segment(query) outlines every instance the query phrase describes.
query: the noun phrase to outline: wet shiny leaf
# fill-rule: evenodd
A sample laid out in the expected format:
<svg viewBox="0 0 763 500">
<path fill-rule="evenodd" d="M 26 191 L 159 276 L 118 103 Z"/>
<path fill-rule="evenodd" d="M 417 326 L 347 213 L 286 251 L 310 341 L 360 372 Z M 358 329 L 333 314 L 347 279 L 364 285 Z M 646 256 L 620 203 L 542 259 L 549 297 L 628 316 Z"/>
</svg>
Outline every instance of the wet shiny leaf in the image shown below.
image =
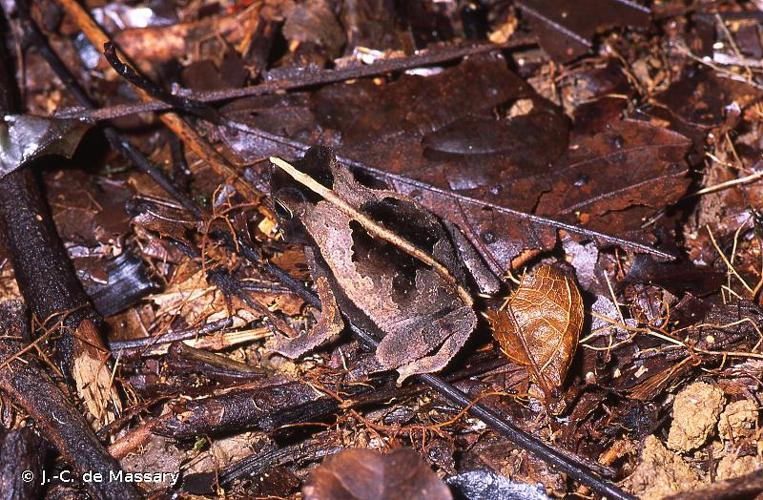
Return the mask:
<svg viewBox="0 0 763 500">
<path fill-rule="evenodd" d="M 0 123 L 0 178 L 34 159 L 46 155 L 59 155 L 70 157 L 74 152 L 85 132 L 90 128 L 91 124 L 75 120 L 48 118 L 26 115 L 6 115 Z"/>
<path fill-rule="evenodd" d="M 520 0 L 516 3 L 529 20 L 540 40 L 540 44 L 552 58 L 560 62 L 568 62 L 584 54 L 593 47 L 593 37 L 598 31 L 615 26 L 648 27 L 650 22 L 650 13 L 649 9 L 629 0 L 579 0 L 572 2 L 561 0 Z"/>
</svg>

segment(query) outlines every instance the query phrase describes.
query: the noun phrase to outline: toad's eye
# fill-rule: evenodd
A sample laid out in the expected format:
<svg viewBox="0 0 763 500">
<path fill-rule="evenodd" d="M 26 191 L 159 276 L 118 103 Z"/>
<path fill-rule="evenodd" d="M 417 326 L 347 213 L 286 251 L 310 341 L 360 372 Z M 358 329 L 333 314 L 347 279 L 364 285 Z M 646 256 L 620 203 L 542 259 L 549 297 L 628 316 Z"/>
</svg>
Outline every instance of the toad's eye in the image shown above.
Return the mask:
<svg viewBox="0 0 763 500">
<path fill-rule="evenodd" d="M 274 207 L 276 215 L 280 218 L 289 220 L 293 218 L 293 212 L 283 202 L 276 198 L 274 201 Z"/>
<path fill-rule="evenodd" d="M 275 212 L 278 217 L 284 220 L 289 220 L 300 214 L 300 206 L 310 202 L 305 194 L 298 187 L 284 187 L 273 193 L 273 203 Z"/>
</svg>

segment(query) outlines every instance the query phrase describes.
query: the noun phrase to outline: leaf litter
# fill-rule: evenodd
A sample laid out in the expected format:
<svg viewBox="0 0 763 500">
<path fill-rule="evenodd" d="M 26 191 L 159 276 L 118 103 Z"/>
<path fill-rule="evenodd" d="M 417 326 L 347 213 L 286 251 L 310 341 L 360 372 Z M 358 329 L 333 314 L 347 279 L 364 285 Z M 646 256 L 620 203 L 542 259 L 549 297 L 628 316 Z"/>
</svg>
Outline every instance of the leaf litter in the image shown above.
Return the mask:
<svg viewBox="0 0 763 500">
<path fill-rule="evenodd" d="M 339 498 L 449 497 L 594 496 L 661 498 L 678 494 L 759 494 L 763 488 L 754 478 L 762 463 L 759 429 L 763 260 L 760 183 L 760 12 L 756 2 L 686 5 L 680 2 L 434 1 L 271 0 L 81 4 L 57 0 L 47 9 L 35 4 L 6 12 L 15 36 L 39 28 L 44 42 L 10 44 L 25 105 L 7 130 L 0 175 L 33 167 L 45 188 L 50 215 L 80 281 L 105 317 L 102 328 L 122 409 L 107 427 L 92 426 L 125 470 L 180 472 L 184 479 L 146 488 L 144 493 Z M 420 382 L 435 373 L 483 407 L 552 447 L 614 488 L 615 496 L 574 474 L 565 474 Z M 53 344 L 35 322 L 23 354 L 55 374 Z M 3 300 L 17 301 L 25 291 L 14 282 L 10 250 L 5 250 L 0 284 Z M 45 424 L 27 418 L 21 404 L 1 419 L 6 429 Z M 379 348 L 370 349 L 352 337 L 358 329 L 376 336 Z M 86 92 L 96 109 L 85 112 L 76 92 Z M 117 45 L 107 60 L 102 53 L 104 39 Z M 45 486 L 83 491 L 87 484 Z"/>
</svg>

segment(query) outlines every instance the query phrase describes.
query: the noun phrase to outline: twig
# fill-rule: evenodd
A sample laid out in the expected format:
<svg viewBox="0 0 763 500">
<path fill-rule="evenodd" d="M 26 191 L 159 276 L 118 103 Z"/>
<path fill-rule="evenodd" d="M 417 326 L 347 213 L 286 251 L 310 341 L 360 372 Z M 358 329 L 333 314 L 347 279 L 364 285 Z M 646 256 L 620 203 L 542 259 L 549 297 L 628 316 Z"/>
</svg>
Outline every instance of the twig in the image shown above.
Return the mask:
<svg viewBox="0 0 763 500">
<path fill-rule="evenodd" d="M 247 429 L 255 429 L 271 432 L 286 424 L 311 421 L 320 416 L 328 414 L 337 406 L 333 399 L 322 396 L 318 397 L 312 387 L 302 382 L 288 382 L 276 385 L 264 386 L 260 383 L 248 384 L 233 391 L 201 399 L 183 402 L 180 408 L 171 409 L 156 419 L 151 419 L 145 424 L 134 429 L 110 446 L 109 450 L 113 456 L 120 458 L 145 443 L 154 433 L 182 440 L 193 439 L 200 435 L 211 435 Z"/>
<path fill-rule="evenodd" d="M 40 189 L 35 172 L 28 167 L 21 167 L 0 180 L 0 227 L 11 255 L 16 280 L 27 304 L 39 318 L 51 318 L 66 314 L 62 339 L 57 342 L 57 359 L 67 374 L 72 377 L 90 412 L 98 418 L 103 414 L 108 421 L 114 416 L 112 412 L 104 413 L 110 399 L 114 403 L 113 411 L 120 410 L 119 394 L 110 387 L 109 351 L 105 348 L 96 324 L 100 319 L 77 277 L 67 253 L 59 237 L 50 212 Z M 0 114 L 16 113 L 18 106 L 15 98 L 16 88 L 6 56 L 0 57 Z"/>
<path fill-rule="evenodd" d="M 72 405 L 69 399 L 33 360 L 22 364 L 19 359 L 8 368 L 0 370 L 0 388 L 31 416 L 46 438 L 54 444 L 59 452 L 79 475 L 89 471 L 100 472 L 104 478 L 110 478 L 110 473 L 120 471 L 120 466 L 103 448 L 88 424 Z M 138 499 L 142 497 L 131 483 L 107 480 L 102 482 L 94 481 L 83 484 L 95 498 Z M 13 311 L 7 304 L 2 312 L 4 322 L 0 326 L 5 331 L 18 327 L 12 324 L 22 324 L 23 310 Z M 24 346 L 20 343 L 7 340 L 0 340 L 0 360 L 4 361 L 10 358 Z M 35 482 L 42 478 L 36 475 L 42 471 L 31 471 L 35 473 Z"/>
<path fill-rule="evenodd" d="M 111 42 L 107 42 L 104 46 L 104 55 L 106 59 L 116 72 L 135 87 L 143 90 L 149 97 L 158 99 L 165 102 L 173 108 L 182 110 L 198 116 L 208 121 L 219 124 L 220 116 L 217 110 L 195 100 L 185 97 L 173 95 L 138 72 L 127 64 L 121 61 L 117 53 L 115 45 Z"/>
<path fill-rule="evenodd" d="M 741 185 L 755 182 L 763 178 L 763 172 L 757 172 L 752 174 L 739 178 L 726 181 L 710 186 L 705 187 L 684 197 L 686 199 L 730 188 L 737 185 Z"/>
<path fill-rule="evenodd" d="M 209 103 L 251 96 L 267 95 L 286 90 L 294 90 L 307 87 L 372 76 L 443 63 L 467 56 L 524 46 L 535 43 L 535 37 L 513 39 L 504 44 L 486 44 L 463 47 L 450 47 L 428 50 L 406 57 L 383 59 L 368 65 L 358 65 L 347 68 L 334 70 L 323 70 L 303 73 L 293 79 L 274 80 L 247 87 L 209 91 L 194 91 L 187 89 L 181 89 L 175 92 L 175 96 L 189 98 L 200 102 Z M 118 105 L 85 112 L 78 109 L 61 110 L 57 116 L 97 121 L 111 119 L 132 114 L 173 109 L 173 104 L 158 99 L 140 104 L 132 104 Z"/>
</svg>

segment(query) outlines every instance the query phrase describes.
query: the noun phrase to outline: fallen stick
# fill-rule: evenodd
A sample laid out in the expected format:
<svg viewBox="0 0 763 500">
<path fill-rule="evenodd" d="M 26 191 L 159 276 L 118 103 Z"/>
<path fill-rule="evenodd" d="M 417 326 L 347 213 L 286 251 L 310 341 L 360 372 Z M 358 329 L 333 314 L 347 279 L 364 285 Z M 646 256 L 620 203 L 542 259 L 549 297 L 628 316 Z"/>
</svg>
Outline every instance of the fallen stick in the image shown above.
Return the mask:
<svg viewBox="0 0 763 500">
<path fill-rule="evenodd" d="M 56 448 L 67 463 L 71 465 L 76 476 L 92 471 L 101 473 L 105 481 L 84 481 L 84 486 L 97 499 L 118 499 L 126 500 L 143 498 L 131 483 L 109 480 L 121 470 L 119 464 L 104 448 L 87 422 L 71 403 L 69 399 L 33 359 L 21 359 L 18 355 L 24 347 L 24 343 L 10 339 L 22 337 L 26 329 L 23 307 L 18 303 L 7 303 L 0 305 L 0 330 L 3 337 L 0 341 L 0 363 L 3 367 L 0 371 L 0 389 L 31 416 L 39 430 Z M 33 470 L 34 478 L 40 481 L 42 470 Z"/>
<path fill-rule="evenodd" d="M 193 439 L 200 435 L 210 435 L 255 429 L 272 432 L 282 425 L 306 422 L 337 407 L 335 400 L 325 397 L 316 397 L 316 392 L 309 385 L 299 382 L 288 382 L 276 385 L 264 386 L 260 384 L 248 384 L 251 388 L 241 389 L 202 399 L 187 401 L 174 405 L 172 410 L 132 430 L 109 447 L 110 452 L 114 457 L 122 458 L 147 442 L 154 434 L 158 434 L 180 440 Z"/>
<path fill-rule="evenodd" d="M 278 92 L 374 76 L 444 63 L 469 56 L 530 45 L 536 43 L 535 38 L 519 38 L 503 44 L 484 44 L 427 49 L 409 56 L 382 59 L 371 64 L 359 64 L 339 69 L 307 71 L 293 78 L 273 80 L 245 87 L 207 91 L 195 91 L 188 89 L 181 89 L 172 95 L 183 97 L 206 103 L 210 103 L 246 97 L 274 94 Z M 57 112 L 55 116 L 93 121 L 106 120 L 144 112 L 170 110 L 175 108 L 173 104 L 155 97 L 140 104 L 120 104 L 93 110 L 65 109 Z"/>
<path fill-rule="evenodd" d="M 0 489 L 3 493 L 3 498 L 9 499 L 38 498 L 42 493 L 42 482 L 38 480 L 29 481 L 30 471 L 41 471 L 45 464 L 51 447 L 29 427 L 10 430 L 0 437 Z"/>
</svg>

